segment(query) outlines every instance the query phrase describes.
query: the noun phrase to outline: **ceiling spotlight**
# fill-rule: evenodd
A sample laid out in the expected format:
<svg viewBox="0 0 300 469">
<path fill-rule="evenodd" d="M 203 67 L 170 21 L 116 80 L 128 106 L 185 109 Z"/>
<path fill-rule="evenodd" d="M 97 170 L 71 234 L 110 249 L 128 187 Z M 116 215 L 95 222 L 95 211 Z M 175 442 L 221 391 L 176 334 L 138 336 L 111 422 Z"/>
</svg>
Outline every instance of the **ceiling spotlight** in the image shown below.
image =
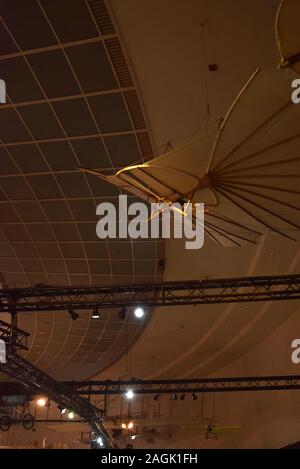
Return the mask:
<svg viewBox="0 0 300 469">
<path fill-rule="evenodd" d="M 125 393 L 127 394 L 125 394 L 128 399 L 132 399 L 134 396 L 134 392 L 130 389 Z"/>
<path fill-rule="evenodd" d="M 197 396 L 194 392 L 192 395 L 192 399 L 195 400 L 197 400 Z"/>
<path fill-rule="evenodd" d="M 172 400 L 177 400 L 178 398 L 177 399 L 177 394 L 175 393 L 173 393 L 171 397 Z"/>
<path fill-rule="evenodd" d="M 47 402 L 47 399 L 45 398 L 38 398 L 36 402 L 39 407 L 45 407 Z"/>
<path fill-rule="evenodd" d="M 131 439 L 134 440 L 136 439 L 137 435 L 131 435 Z"/>
<path fill-rule="evenodd" d="M 60 413 L 63 414 L 65 413 L 67 409 L 59 405 L 57 406 Z"/>
<path fill-rule="evenodd" d="M 140 319 L 141 318 L 144 316 L 144 312 L 143 308 L 139 307 L 137 307 L 136 309 L 135 307 L 134 313 L 135 317 Z"/>
<path fill-rule="evenodd" d="M 98 306 L 95 306 L 92 312 L 92 319 L 99 319 L 100 317 Z"/>
<path fill-rule="evenodd" d="M 185 394 L 183 394 L 180 396 L 180 400 L 184 400 L 185 398 Z"/>
<path fill-rule="evenodd" d="M 105 446 L 104 443 L 103 438 L 100 436 L 96 437 L 94 437 L 91 441 L 91 449 L 99 449 L 99 447 L 103 447 Z"/>
<path fill-rule="evenodd" d="M 153 398 L 154 401 L 158 401 L 159 397 L 159 394 L 156 394 Z"/>
<path fill-rule="evenodd" d="M 126 423 L 122 423 L 121 426 L 121 428 L 126 429 L 127 427 Z"/>
<path fill-rule="evenodd" d="M 128 423 L 127 427 L 128 429 L 132 429 L 134 425 L 132 421 Z"/>
<path fill-rule="evenodd" d="M 78 319 L 79 315 L 80 314 L 77 314 L 71 307 L 68 311 L 69 314 L 72 320 L 74 320 L 74 321 Z"/>
<path fill-rule="evenodd" d="M 126 317 L 127 310 L 125 306 L 119 311 L 119 318 L 122 320 L 124 320 Z"/>
<path fill-rule="evenodd" d="M 68 418 L 72 420 L 72 418 L 73 420 L 75 415 L 73 411 L 69 411 L 68 416 Z"/>
</svg>

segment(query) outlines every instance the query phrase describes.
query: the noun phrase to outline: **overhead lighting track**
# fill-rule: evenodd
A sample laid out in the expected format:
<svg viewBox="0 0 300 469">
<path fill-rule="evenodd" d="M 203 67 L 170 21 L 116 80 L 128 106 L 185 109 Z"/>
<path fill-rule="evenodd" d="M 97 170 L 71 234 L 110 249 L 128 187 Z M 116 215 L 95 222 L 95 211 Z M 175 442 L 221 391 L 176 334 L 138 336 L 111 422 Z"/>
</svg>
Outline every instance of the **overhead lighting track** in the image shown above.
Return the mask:
<svg viewBox="0 0 300 469">
<path fill-rule="evenodd" d="M 160 395 L 167 394 L 191 394 L 193 399 L 197 393 L 213 393 L 269 391 L 300 390 L 300 375 L 276 375 L 274 376 L 257 376 L 235 377 L 200 378 L 196 379 L 168 379 L 146 380 L 134 379 L 130 380 L 76 381 L 65 382 L 61 384 L 67 386 L 75 393 L 79 395 L 96 396 L 118 395 L 126 397 L 130 388 L 131 396 L 146 395 L 152 394 L 157 399 Z M 7 382 L 5 383 L 0 383 L 0 395 L 29 395 L 35 394 L 18 383 Z"/>
<path fill-rule="evenodd" d="M 178 306 L 189 305 L 271 301 L 294 300 L 300 299 L 300 273 L 291 275 L 249 277 L 203 280 L 163 282 L 159 283 L 116 285 L 100 286 L 56 287 L 44 285 L 38 285 L 26 288 L 13 288 L 0 290 L 0 312 L 19 312 L 43 312 L 75 309 L 88 310 L 98 308 L 128 308 L 164 306 Z"/>
</svg>

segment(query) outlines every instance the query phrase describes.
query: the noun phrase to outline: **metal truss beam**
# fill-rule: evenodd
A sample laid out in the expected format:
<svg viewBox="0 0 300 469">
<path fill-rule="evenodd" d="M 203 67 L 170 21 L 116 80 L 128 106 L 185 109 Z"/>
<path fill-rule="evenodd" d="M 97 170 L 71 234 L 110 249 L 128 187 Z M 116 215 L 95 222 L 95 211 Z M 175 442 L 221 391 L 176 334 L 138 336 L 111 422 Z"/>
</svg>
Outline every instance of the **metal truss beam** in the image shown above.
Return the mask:
<svg viewBox="0 0 300 469">
<path fill-rule="evenodd" d="M 207 280 L 163 282 L 161 283 L 118 285 L 83 287 L 57 287 L 38 285 L 28 288 L 17 288 L 0 290 L 0 312 L 10 312 L 13 304 L 14 312 L 33 312 L 55 310 L 66 310 L 70 308 L 89 309 L 97 306 L 101 308 L 124 307 L 132 307 L 140 304 L 145 307 L 162 306 L 170 306 L 202 304 L 230 303 L 287 300 L 295 300 L 300 299 L 300 274 L 293 275 L 254 277 Z"/>
<path fill-rule="evenodd" d="M 15 326 L 12 329 L 12 325 L 2 320 L 0 320 L 0 339 L 4 340 L 7 345 L 9 345 L 15 350 L 21 349 L 22 350 L 28 350 L 27 344 L 27 340 L 30 334 L 23 330 Z"/>
<path fill-rule="evenodd" d="M 15 353 L 11 351 L 11 347 L 9 346 L 6 353 L 7 363 L 0 363 L 0 371 L 12 377 L 21 383 L 21 387 L 26 393 L 39 394 L 43 393 L 58 404 L 68 409 L 72 410 L 84 421 L 88 424 L 94 433 L 95 437 L 101 437 L 106 448 L 115 448 L 115 444 L 111 436 L 102 423 L 102 416 L 100 411 L 85 398 L 81 397 L 73 388 L 63 383 L 58 382 L 43 372 L 26 360 Z"/>
<path fill-rule="evenodd" d="M 146 380 L 137 380 L 135 379 L 122 381 L 118 380 L 66 382 L 62 383 L 79 395 L 86 395 L 90 396 L 97 395 L 124 395 L 130 388 L 136 395 L 157 394 L 190 393 L 243 392 L 266 391 L 300 390 L 300 375 L 285 375 L 283 376 L 263 376 L 241 377 L 186 379 Z M 10 382 L 8 383 L 0 383 L 0 395 L 26 395 L 26 388 L 15 383 Z"/>
</svg>

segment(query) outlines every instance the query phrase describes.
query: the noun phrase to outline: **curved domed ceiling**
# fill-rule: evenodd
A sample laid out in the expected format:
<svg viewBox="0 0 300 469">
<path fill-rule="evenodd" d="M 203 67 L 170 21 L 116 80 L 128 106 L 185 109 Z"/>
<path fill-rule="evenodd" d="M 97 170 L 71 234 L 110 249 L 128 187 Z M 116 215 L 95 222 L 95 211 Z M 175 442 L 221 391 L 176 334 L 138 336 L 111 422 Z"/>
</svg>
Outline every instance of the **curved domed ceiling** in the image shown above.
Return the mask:
<svg viewBox="0 0 300 469">
<path fill-rule="evenodd" d="M 38 284 L 72 285 L 154 281 L 160 277 L 157 260 L 163 256 L 163 244 L 150 241 L 100 241 L 96 236 L 96 205 L 103 200 L 117 203 L 119 192 L 112 186 L 80 172 L 78 166 L 112 172 L 127 164 L 139 163 L 152 154 L 150 139 L 134 81 L 127 64 L 122 47 L 111 18 L 102 0 L 77 1 L 45 0 L 12 0 L 1 4 L 0 41 L 0 76 L 6 83 L 8 101 L 0 106 L 0 265 L 2 285 L 19 286 Z M 125 320 L 118 319 L 118 311 L 102 311 L 100 320 L 92 320 L 90 313 L 79 311 L 79 318 L 73 322 L 67 313 L 55 312 L 19 315 L 19 325 L 30 333 L 30 348 L 26 358 L 57 378 L 72 379 L 87 378 L 109 365 L 128 348 L 141 332 L 145 324 L 128 314 Z"/>
</svg>

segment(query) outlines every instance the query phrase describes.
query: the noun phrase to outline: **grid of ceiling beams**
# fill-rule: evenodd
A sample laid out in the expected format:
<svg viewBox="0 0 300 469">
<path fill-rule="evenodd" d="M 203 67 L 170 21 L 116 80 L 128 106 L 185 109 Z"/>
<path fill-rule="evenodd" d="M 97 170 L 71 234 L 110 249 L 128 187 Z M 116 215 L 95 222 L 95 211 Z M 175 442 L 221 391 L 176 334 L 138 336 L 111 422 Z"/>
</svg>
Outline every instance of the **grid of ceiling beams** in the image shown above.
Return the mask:
<svg viewBox="0 0 300 469">
<path fill-rule="evenodd" d="M 5 80 L 7 89 L 7 103 L 0 105 L 0 267 L 3 284 L 20 286 L 38 284 L 68 285 L 155 281 L 160 278 L 157 261 L 164 256 L 161 242 L 145 241 L 100 241 L 96 236 L 96 205 L 103 200 L 117 202 L 118 190 L 98 179 L 80 172 L 78 166 L 112 172 L 128 164 L 139 163 L 151 157 L 152 151 L 149 134 L 135 84 L 111 17 L 103 0 L 10 0 L 0 4 L 0 77 Z M 78 320 L 73 322 L 65 313 L 31 314 L 20 316 L 20 326 L 31 333 L 31 346 L 26 358 L 57 377 L 67 379 L 79 379 L 91 376 L 111 363 L 136 339 L 145 325 L 128 314 L 125 321 L 120 320 L 116 311 L 101 312 L 101 319 L 93 322 L 89 314 L 82 312 Z"/>
</svg>

